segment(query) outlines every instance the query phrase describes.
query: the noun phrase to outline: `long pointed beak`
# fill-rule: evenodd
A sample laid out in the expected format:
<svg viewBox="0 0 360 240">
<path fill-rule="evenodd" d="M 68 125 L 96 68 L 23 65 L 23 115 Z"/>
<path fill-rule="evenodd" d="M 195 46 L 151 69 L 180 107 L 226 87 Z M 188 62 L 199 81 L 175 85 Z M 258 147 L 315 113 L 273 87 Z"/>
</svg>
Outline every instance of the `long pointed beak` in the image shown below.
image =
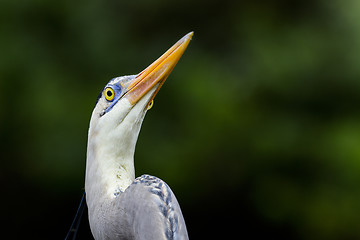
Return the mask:
<svg viewBox="0 0 360 240">
<path fill-rule="evenodd" d="M 145 94 L 157 84 L 159 84 L 155 92 L 149 102 L 150 103 L 160 89 L 163 84 L 183 54 L 187 47 L 193 35 L 193 32 L 190 32 L 182 38 L 160 57 L 144 70 L 136 76 L 136 77 L 130 84 L 127 88 L 129 89 L 125 96 L 129 101 L 131 105 L 135 105 Z"/>
</svg>

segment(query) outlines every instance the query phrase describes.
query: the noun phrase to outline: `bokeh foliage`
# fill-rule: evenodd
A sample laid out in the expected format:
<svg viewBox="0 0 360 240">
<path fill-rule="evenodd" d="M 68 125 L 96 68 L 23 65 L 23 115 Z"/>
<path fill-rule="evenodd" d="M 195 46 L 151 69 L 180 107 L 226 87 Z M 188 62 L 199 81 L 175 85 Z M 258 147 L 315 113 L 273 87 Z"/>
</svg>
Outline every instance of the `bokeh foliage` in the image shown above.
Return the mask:
<svg viewBox="0 0 360 240">
<path fill-rule="evenodd" d="M 1 162 L 2 215 L 6 224 L 3 231 L 16 238 L 61 239 L 65 236 L 81 196 L 84 180 L 88 123 L 97 94 L 111 77 L 138 73 L 187 32 L 195 31 L 193 41 L 155 100 L 155 106 L 147 115 L 138 141 L 135 160 L 137 174 L 150 173 L 163 179 L 172 187 L 182 207 L 191 238 L 235 238 L 253 239 L 259 237 L 282 239 L 349 239 L 360 238 L 360 79 L 360 2 L 355 0 L 271 1 L 242 1 L 218 0 L 172 2 L 163 0 L 137 1 L 93 0 L 89 1 L 3 0 L 0 4 L 0 90 Z M 89 228 L 83 220 L 78 239 L 89 238 Z"/>
</svg>

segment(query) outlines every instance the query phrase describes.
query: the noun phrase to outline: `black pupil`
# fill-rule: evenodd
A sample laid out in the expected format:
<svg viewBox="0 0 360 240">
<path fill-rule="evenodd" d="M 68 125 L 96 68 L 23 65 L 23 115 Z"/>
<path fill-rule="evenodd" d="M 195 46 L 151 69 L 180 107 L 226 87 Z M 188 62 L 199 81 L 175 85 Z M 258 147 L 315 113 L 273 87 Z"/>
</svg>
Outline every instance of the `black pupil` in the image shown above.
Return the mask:
<svg viewBox="0 0 360 240">
<path fill-rule="evenodd" d="M 110 97 L 112 96 L 112 92 L 110 91 L 111 90 L 107 91 L 107 96 Z"/>
</svg>

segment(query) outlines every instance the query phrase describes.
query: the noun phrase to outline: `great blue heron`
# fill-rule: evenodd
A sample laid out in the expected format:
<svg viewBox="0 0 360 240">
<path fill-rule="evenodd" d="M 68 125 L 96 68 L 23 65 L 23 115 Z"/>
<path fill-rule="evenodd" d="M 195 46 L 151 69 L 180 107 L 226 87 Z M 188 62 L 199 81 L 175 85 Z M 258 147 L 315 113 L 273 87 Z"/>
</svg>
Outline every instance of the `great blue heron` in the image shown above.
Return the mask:
<svg viewBox="0 0 360 240">
<path fill-rule="evenodd" d="M 167 184 L 159 178 L 148 175 L 143 175 L 135 179 L 134 158 L 135 147 L 143 119 L 156 94 L 184 52 L 191 39 L 193 31 L 182 38 L 158 59 L 139 74 L 114 78 L 105 87 L 99 96 L 91 118 L 88 136 L 87 161 L 85 185 L 86 199 L 91 231 L 95 239 L 140 239 L 149 240 L 154 239 L 158 240 L 165 239 L 188 239 L 185 222 L 179 205 L 173 193 Z"/>
</svg>

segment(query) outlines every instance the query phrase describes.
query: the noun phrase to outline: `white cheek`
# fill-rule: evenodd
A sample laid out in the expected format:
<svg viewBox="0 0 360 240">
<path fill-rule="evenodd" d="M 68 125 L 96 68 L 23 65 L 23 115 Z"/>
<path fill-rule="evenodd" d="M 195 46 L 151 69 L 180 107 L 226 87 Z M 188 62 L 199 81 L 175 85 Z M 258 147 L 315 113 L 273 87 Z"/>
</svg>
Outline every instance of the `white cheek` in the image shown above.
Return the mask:
<svg viewBox="0 0 360 240">
<path fill-rule="evenodd" d="M 100 126 L 99 126 L 102 130 L 102 132 L 107 132 L 112 130 L 117 126 L 122 123 L 122 122 L 131 109 L 131 105 L 128 100 L 123 98 L 118 101 L 110 111 L 105 114 L 101 117 L 99 122 Z"/>
<path fill-rule="evenodd" d="M 157 84 L 147 93 L 146 93 L 133 107 L 126 97 L 121 98 L 113 107 L 111 110 L 102 116 L 95 120 L 96 124 L 94 133 L 98 135 L 104 142 L 113 141 L 117 142 L 124 139 L 133 140 L 137 141 L 130 135 L 137 135 L 141 125 L 143 119 L 147 110 L 147 106 L 151 98 L 157 87 Z M 131 141 L 130 145 L 135 143 Z"/>
</svg>

